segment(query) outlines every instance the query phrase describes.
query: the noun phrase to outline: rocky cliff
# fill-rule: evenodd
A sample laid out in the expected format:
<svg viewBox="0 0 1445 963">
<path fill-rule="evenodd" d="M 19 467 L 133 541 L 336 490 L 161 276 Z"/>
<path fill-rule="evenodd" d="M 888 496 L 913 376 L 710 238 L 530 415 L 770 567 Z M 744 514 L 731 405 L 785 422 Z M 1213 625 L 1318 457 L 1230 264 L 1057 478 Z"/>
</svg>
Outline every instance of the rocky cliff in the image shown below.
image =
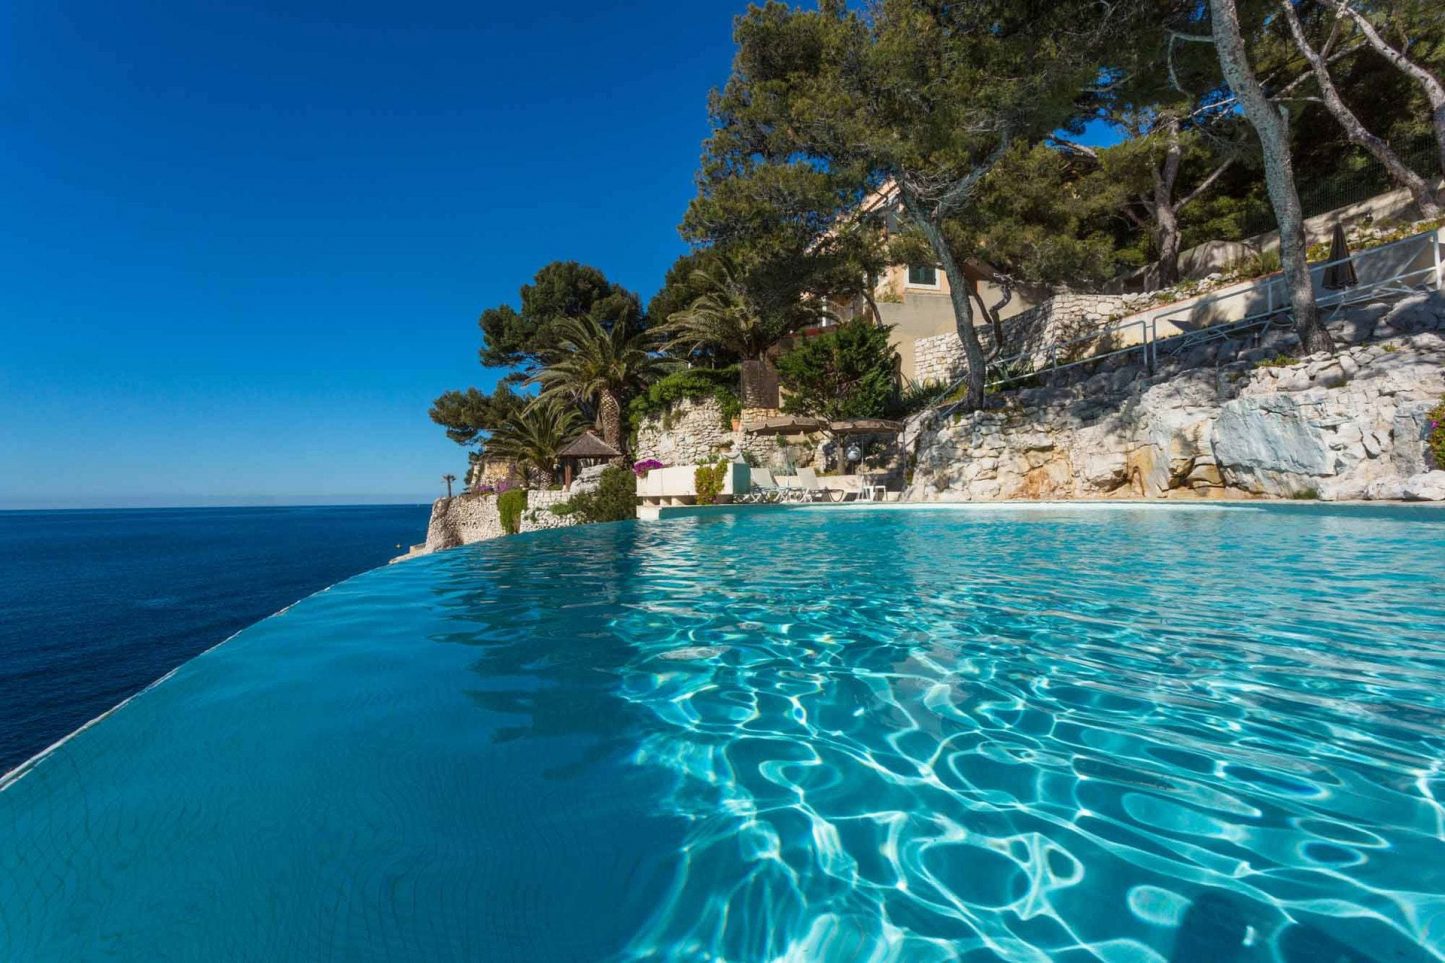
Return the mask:
<svg viewBox="0 0 1445 963">
<path fill-rule="evenodd" d="M 1427 412 L 1445 396 L 1445 297 L 1435 294 L 1358 308 L 1331 323 L 1341 349 L 1335 356 L 1282 357 L 1298 341 L 1283 329 L 1250 342 L 1205 344 L 1183 358 L 1169 359 L 1154 376 L 1130 365 L 1075 376 L 1073 382 L 1007 393 L 999 407 L 952 418 L 925 417 L 916 426 L 916 468 L 906 497 L 917 500 L 961 500 L 1187 497 L 1266 497 L 1338 499 L 1445 499 L 1445 471 L 1433 470 L 1426 453 Z"/>
<path fill-rule="evenodd" d="M 505 534 L 497 507 L 497 496 L 489 493 L 465 493 L 454 497 L 438 499 L 433 505 L 425 542 L 396 561 L 466 544 L 500 537 Z M 549 510 L 551 506 L 567 500 L 572 493 L 563 491 L 529 490 L 527 507 L 522 514 L 519 526 L 519 533 L 576 525 L 576 519 L 555 515 Z"/>
</svg>

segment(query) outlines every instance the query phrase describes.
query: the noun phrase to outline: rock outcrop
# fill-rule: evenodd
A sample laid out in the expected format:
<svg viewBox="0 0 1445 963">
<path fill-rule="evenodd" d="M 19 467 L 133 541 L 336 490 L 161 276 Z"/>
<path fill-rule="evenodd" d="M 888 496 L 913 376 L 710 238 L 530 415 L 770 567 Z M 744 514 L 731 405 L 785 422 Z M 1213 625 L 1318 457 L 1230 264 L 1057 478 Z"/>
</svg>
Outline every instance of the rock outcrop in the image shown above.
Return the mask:
<svg viewBox="0 0 1445 963">
<path fill-rule="evenodd" d="M 505 533 L 497 506 L 497 496 L 489 493 L 465 493 L 454 497 L 438 499 L 433 505 L 425 542 L 395 561 L 476 542 L 502 537 Z M 576 519 L 552 514 L 550 507 L 566 500 L 582 488 L 574 484 L 574 491 L 529 490 L 527 507 L 520 516 L 519 533 L 564 527 L 578 523 Z"/>
<path fill-rule="evenodd" d="M 1259 497 L 1341 499 L 1431 499 L 1445 494 L 1426 452 L 1427 413 L 1445 394 L 1445 297 L 1416 295 L 1390 307 L 1381 303 L 1361 308 L 1332 322 L 1338 340 L 1349 345 L 1333 356 L 1319 355 L 1292 361 L 1279 356 L 1295 339 L 1280 330 L 1260 344 L 1204 344 L 1151 377 L 1137 366 L 1102 370 L 1072 384 L 1021 390 L 1005 396 L 1004 406 L 949 419 L 919 424 L 914 477 L 906 497 L 923 500 L 1203 497 Z"/>
<path fill-rule="evenodd" d="M 1415 501 L 1445 501 L 1445 470 L 1433 470 L 1428 472 L 1421 473 L 1410 478 L 1403 484 L 1403 496 L 1406 500 Z"/>
</svg>

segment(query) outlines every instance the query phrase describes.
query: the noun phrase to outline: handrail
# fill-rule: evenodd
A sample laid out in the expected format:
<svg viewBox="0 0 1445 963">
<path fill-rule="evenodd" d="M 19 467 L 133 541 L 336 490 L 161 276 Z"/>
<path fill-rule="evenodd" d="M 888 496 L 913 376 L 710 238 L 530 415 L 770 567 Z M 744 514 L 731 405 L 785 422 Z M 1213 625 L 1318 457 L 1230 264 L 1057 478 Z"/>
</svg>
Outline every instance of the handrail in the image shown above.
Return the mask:
<svg viewBox="0 0 1445 963">
<path fill-rule="evenodd" d="M 1283 280 L 1283 271 L 1277 271 L 1253 280 L 1249 287 L 1233 291 L 1212 292 L 1168 307 L 1153 316 L 1157 318 L 1179 313 L 1185 309 L 1191 310 L 1217 303 L 1261 287 L 1266 290 L 1267 297 L 1272 294 L 1273 285 Z M 1434 230 L 1411 235 L 1348 255 L 1344 258 L 1308 266 L 1310 273 L 1322 272 L 1333 266 L 1350 262 L 1357 264 L 1364 259 L 1377 257 L 1386 251 L 1401 245 L 1428 238 L 1434 244 L 1437 260 L 1439 255 L 1441 227 Z M 1281 310 L 1289 306 L 1283 304 L 1274 310 Z"/>
<path fill-rule="evenodd" d="M 1151 372 L 1157 365 L 1161 343 L 1169 350 L 1200 340 L 1200 335 L 1209 332 L 1205 340 L 1221 337 L 1232 331 L 1254 327 L 1291 308 L 1286 298 L 1276 305 L 1273 289 L 1283 278 L 1278 271 L 1232 291 L 1215 292 L 1159 310 L 1147 309 L 1104 326 L 1084 337 L 1048 343 L 1049 365 L 1022 373 L 1008 373 L 1009 368 L 1038 354 L 1037 349 L 990 361 L 986 371 L 1004 370 L 1002 376 L 984 382 L 990 388 L 1015 382 L 1043 373 L 1066 370 L 1139 349 Z M 1351 263 L 1357 267 L 1367 259 L 1376 259 L 1384 252 L 1408 243 L 1425 241 L 1432 249 L 1432 265 L 1393 273 L 1387 277 L 1321 296 L 1315 301 L 1318 306 L 1338 309 L 1388 289 L 1400 294 L 1420 289 L 1445 290 L 1445 249 L 1441 237 L 1445 227 L 1404 237 L 1342 258 L 1310 266 L 1311 279 L 1337 265 Z M 1195 331 L 1179 331 L 1159 337 L 1158 322 L 1189 315 L 1236 297 L 1265 295 L 1265 309 L 1236 320 L 1207 324 Z M 1098 343 L 1139 326 L 1139 343 L 1059 364 L 1060 351 L 1082 343 Z M 948 386 L 944 396 L 951 395 L 968 381 L 965 373 Z M 962 402 L 945 402 L 934 407 L 946 416 Z"/>
</svg>

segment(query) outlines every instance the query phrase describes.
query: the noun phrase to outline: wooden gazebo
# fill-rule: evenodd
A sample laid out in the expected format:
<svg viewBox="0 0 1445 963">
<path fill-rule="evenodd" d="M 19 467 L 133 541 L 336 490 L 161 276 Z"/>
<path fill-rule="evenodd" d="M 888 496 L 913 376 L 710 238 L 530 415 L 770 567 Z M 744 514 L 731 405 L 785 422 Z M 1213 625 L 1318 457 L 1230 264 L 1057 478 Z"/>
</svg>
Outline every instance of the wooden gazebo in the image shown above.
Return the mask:
<svg viewBox="0 0 1445 963">
<path fill-rule="evenodd" d="M 622 453 L 606 443 L 591 430 L 586 430 L 558 453 L 564 472 L 564 487 L 570 489 L 575 471 L 594 464 L 611 462 L 622 457 Z"/>
</svg>

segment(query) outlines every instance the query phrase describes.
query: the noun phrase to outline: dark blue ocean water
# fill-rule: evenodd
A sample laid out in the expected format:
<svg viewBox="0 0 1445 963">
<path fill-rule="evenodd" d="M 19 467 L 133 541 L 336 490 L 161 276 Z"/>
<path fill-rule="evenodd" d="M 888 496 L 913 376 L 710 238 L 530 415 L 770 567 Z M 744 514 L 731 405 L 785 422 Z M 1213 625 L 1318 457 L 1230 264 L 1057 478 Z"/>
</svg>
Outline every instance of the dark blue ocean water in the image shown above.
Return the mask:
<svg viewBox="0 0 1445 963">
<path fill-rule="evenodd" d="M 427 506 L 289 507 L 0 512 L 0 773 L 8 770 L 210 646 L 299 599 L 347 577 L 382 564 L 425 536 Z"/>
</svg>

